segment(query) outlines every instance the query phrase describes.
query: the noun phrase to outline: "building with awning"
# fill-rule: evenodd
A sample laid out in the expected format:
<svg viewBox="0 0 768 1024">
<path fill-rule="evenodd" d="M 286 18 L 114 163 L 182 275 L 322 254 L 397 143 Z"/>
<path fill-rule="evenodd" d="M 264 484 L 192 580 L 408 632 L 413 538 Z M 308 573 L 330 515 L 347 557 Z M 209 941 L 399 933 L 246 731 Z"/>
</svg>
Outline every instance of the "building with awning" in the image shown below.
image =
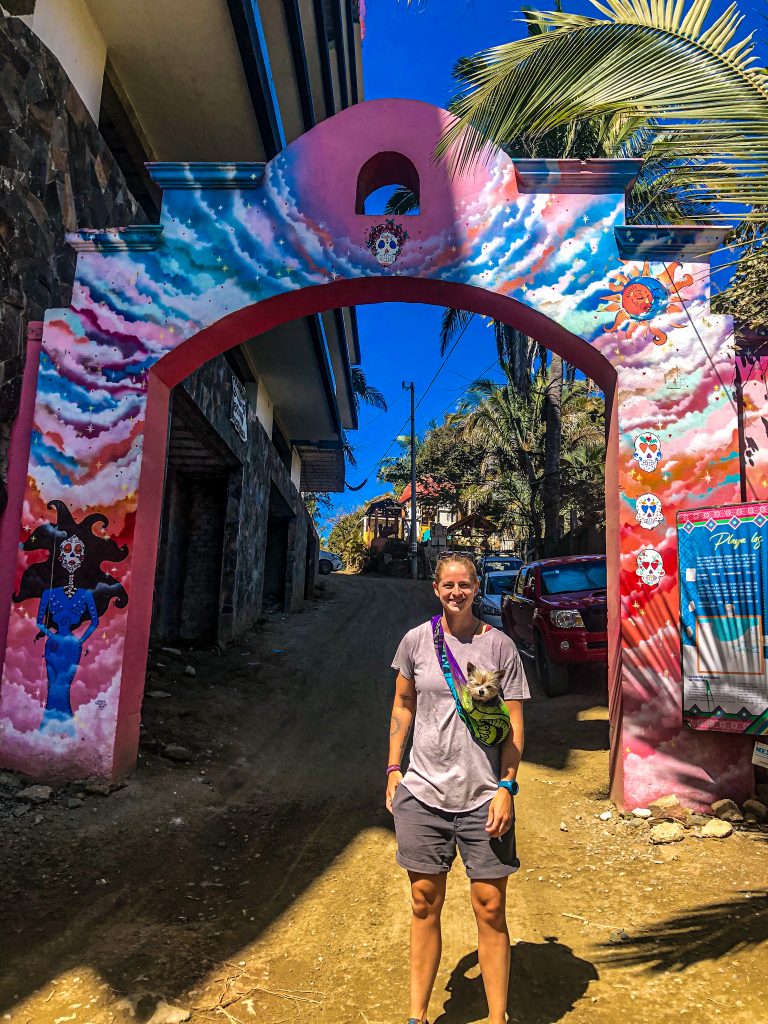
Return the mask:
<svg viewBox="0 0 768 1024">
<path fill-rule="evenodd" d="M 159 223 L 164 190 L 194 186 L 238 163 L 249 162 L 255 175 L 287 145 L 327 118 L 362 100 L 361 23 L 358 0 L 283 3 L 278 0 L 136 0 L 126 4 L 91 0 L 0 0 L 0 90 L 9 116 L 0 122 L 5 144 L 4 170 L 14 186 L 0 201 L 4 231 L 0 243 L 0 265 L 7 256 L 11 302 L 0 303 L 0 464 L 5 465 L 7 426 L 16 416 L 25 356 L 23 340 L 50 308 L 68 307 L 77 254 L 67 241 L 68 232 Z M 264 602 L 287 610 L 301 607 L 319 544 L 300 492 L 341 492 L 345 484 L 344 431 L 358 427 L 351 367 L 361 361 L 355 309 L 342 308 L 301 318 L 247 340 L 211 360 L 173 389 L 168 419 L 168 444 L 153 618 L 154 637 L 170 643 L 226 641 L 256 622 Z"/>
</svg>

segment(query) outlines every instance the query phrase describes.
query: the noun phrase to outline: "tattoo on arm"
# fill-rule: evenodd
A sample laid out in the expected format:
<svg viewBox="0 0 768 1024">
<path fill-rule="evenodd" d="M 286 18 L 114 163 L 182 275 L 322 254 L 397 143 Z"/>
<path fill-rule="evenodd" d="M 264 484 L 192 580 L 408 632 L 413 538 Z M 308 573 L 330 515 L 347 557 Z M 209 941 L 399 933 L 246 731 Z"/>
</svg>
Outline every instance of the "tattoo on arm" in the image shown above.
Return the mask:
<svg viewBox="0 0 768 1024">
<path fill-rule="evenodd" d="M 393 736 L 400 732 L 401 728 L 401 723 L 398 717 L 397 718 L 394 714 L 391 719 L 390 736 Z"/>
</svg>

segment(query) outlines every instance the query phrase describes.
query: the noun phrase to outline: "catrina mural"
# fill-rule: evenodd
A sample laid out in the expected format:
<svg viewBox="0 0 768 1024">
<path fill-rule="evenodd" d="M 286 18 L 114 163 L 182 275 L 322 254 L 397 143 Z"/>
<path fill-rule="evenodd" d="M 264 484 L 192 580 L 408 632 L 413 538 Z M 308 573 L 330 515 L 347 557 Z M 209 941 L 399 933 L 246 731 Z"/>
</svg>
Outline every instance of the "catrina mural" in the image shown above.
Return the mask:
<svg viewBox="0 0 768 1024">
<path fill-rule="evenodd" d="M 22 548 L 27 551 L 45 551 L 47 556 L 43 561 L 35 561 L 24 571 L 18 592 L 12 596 L 15 603 L 38 602 L 34 621 L 38 631 L 34 641 L 45 639 L 42 653 L 46 674 L 46 685 L 40 729 L 66 736 L 76 736 L 76 723 L 72 697 L 72 686 L 82 659 L 90 654 L 87 642 L 99 627 L 112 602 L 121 608 L 127 604 L 128 596 L 122 585 L 102 569 L 102 562 L 120 562 L 128 556 L 128 547 L 120 547 L 106 535 L 99 536 L 94 531 L 95 526 L 108 527 L 108 518 L 99 512 L 89 515 L 79 523 L 74 520 L 65 503 L 53 500 L 47 507 L 57 513 L 56 523 L 46 522 L 36 527 Z M 97 706 L 105 707 L 105 702 L 93 697 Z"/>
<path fill-rule="evenodd" d="M 79 257 L 71 307 L 47 312 L 34 403 L 32 442 L 19 527 L 16 572 L 0 698 L 0 762 L 39 774 L 110 774 L 131 769 L 137 746 L 165 453 L 168 390 L 210 357 L 290 319 L 361 302 L 420 301 L 470 310 L 508 322 L 568 358 L 602 387 L 612 412 L 606 471 L 609 568 L 616 673 L 612 680 L 613 761 L 620 799 L 634 807 L 673 790 L 693 806 L 706 806 L 716 795 L 746 796 L 752 783 L 750 752 L 742 737 L 690 733 L 683 725 L 675 516 L 682 509 L 727 504 L 768 489 L 765 452 L 751 450 L 749 474 L 741 474 L 732 324 L 711 312 L 708 255 L 723 239 L 696 228 L 640 228 L 624 224 L 624 194 L 639 166 L 638 161 L 511 161 L 503 152 L 457 175 L 433 155 L 450 115 L 426 104 L 385 99 L 350 107 L 292 143 L 267 164 L 156 164 L 151 175 L 164 192 L 161 224 L 110 231 L 80 231 L 70 237 Z M 419 176 L 419 214 L 385 219 L 356 213 L 361 177 L 376 187 L 376 161 L 388 174 L 398 153 Z M 750 423 L 768 414 L 768 400 L 752 389 Z"/>
</svg>

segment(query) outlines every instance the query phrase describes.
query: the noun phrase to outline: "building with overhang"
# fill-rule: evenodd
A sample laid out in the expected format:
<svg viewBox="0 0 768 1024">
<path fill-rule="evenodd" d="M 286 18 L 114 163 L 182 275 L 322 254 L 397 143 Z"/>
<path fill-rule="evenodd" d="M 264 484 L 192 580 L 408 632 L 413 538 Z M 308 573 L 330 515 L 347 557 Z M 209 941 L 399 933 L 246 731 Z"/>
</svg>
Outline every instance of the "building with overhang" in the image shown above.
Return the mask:
<svg viewBox="0 0 768 1024">
<path fill-rule="evenodd" d="M 49 308 L 68 306 L 76 256 L 65 237 L 71 231 L 158 221 L 162 199 L 161 176 L 150 166 L 190 162 L 266 161 L 315 124 L 362 98 L 361 29 L 358 3 L 350 0 L 135 0 L 128 4 L 83 0 L 0 0 L 0 224 L 0 476 L 5 477 L 10 429 L 18 407 L 27 339 Z M 176 388 L 169 420 L 169 443 L 154 620 L 155 636 L 165 641 L 225 641 L 253 624 L 265 604 L 297 610 L 312 584 L 318 540 L 300 492 L 344 489 L 343 431 L 358 426 L 351 368 L 360 358 L 355 309 L 340 309 L 289 323 L 214 359 Z"/>
</svg>

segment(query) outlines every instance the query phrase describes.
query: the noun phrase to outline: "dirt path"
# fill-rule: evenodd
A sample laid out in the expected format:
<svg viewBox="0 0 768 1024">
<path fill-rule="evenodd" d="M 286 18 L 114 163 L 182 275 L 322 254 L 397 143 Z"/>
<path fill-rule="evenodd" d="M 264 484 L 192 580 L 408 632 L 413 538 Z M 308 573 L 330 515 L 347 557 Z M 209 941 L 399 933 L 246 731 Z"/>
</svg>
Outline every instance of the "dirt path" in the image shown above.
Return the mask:
<svg viewBox="0 0 768 1024">
<path fill-rule="evenodd" d="M 147 689 L 171 694 L 145 699 L 141 767 L 126 786 L 105 797 L 76 786 L 16 818 L 12 789 L 0 786 L 2 898 L 0 1017 L 21 1024 L 101 1024 L 146 1021 L 159 998 L 191 1011 L 191 1021 L 324 1024 L 405 1024 L 409 911 L 406 875 L 395 866 L 392 820 L 383 808 L 383 771 L 392 681 L 388 663 L 402 632 L 432 612 L 429 587 L 401 580 L 332 577 L 324 597 L 302 616 L 279 617 L 226 654 L 158 655 Z M 683 1020 L 750 1024 L 765 1019 L 768 996 L 766 970 L 768 846 L 763 836 L 740 834 L 722 842 L 688 839 L 672 847 L 649 846 L 646 832 L 597 817 L 607 809 L 607 716 L 601 680 L 555 702 L 536 695 L 527 713 L 528 744 L 517 806 L 521 870 L 510 884 L 509 922 L 513 940 L 510 1020 L 525 1024 L 637 1024 Z M 429 1018 L 438 1024 L 467 1024 L 485 1019 L 467 880 L 458 860 L 449 881 L 443 959 Z M 171 742 L 189 749 L 190 763 L 173 762 L 160 753 Z M 624 929 L 629 940 L 611 945 L 611 932 Z M 194 678 L 183 674 L 188 661 L 197 667 Z"/>
</svg>

